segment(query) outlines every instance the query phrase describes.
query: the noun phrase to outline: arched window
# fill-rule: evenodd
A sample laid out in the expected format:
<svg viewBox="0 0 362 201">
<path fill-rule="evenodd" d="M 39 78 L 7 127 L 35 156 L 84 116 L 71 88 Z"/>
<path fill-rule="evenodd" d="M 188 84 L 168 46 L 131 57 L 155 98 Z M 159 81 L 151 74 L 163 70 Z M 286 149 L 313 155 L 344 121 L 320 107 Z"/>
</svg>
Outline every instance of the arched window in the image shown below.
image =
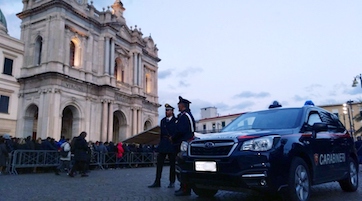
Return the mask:
<svg viewBox="0 0 362 201">
<path fill-rule="evenodd" d="M 72 68 L 73 67 L 75 63 L 75 55 L 76 47 L 74 42 L 72 41 L 70 41 L 70 49 L 69 64 Z"/>
<path fill-rule="evenodd" d="M 119 57 L 117 57 L 115 61 L 115 66 L 114 70 L 115 69 L 114 73 L 116 80 L 121 82 L 125 82 L 124 77 L 125 72 L 124 65 L 121 58 Z"/>
<path fill-rule="evenodd" d="M 40 65 L 41 63 L 42 46 L 43 40 L 41 36 L 38 36 L 35 43 L 35 63 L 36 65 Z"/>
<path fill-rule="evenodd" d="M 145 92 L 147 93 L 151 93 L 152 89 L 151 80 L 151 75 L 148 73 L 147 72 L 145 79 Z"/>
</svg>

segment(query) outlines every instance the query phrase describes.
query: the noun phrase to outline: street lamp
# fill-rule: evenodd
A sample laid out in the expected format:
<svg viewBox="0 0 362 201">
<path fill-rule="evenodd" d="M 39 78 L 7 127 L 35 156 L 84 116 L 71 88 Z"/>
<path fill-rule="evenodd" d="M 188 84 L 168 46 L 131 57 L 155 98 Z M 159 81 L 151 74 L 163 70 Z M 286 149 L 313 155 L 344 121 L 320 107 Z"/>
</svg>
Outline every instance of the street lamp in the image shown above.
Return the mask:
<svg viewBox="0 0 362 201">
<path fill-rule="evenodd" d="M 353 114 L 352 105 L 354 101 L 350 100 L 346 102 L 349 107 L 348 108 L 348 117 L 350 125 L 350 128 L 352 136 L 353 136 L 354 130 L 353 118 Z"/>
<path fill-rule="evenodd" d="M 346 125 L 346 121 L 345 116 L 347 113 L 347 105 L 345 102 L 343 105 L 343 115 L 344 125 Z"/>
<path fill-rule="evenodd" d="M 353 81 L 352 87 L 357 87 L 358 82 L 357 77 L 360 81 L 361 87 L 362 89 L 362 74 L 355 76 L 354 80 Z"/>
</svg>

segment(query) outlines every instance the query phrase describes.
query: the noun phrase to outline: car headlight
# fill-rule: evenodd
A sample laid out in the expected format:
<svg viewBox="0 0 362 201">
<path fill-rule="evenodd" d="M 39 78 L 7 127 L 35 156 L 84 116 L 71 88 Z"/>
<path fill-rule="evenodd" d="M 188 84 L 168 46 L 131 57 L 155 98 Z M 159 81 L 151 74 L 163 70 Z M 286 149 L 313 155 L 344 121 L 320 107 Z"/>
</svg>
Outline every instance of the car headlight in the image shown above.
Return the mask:
<svg viewBox="0 0 362 201">
<path fill-rule="evenodd" d="M 186 141 L 182 141 L 181 145 L 180 146 L 180 150 L 184 152 L 186 152 L 188 149 L 188 143 Z"/>
<path fill-rule="evenodd" d="M 273 146 L 275 144 L 276 140 L 280 139 L 280 136 L 276 135 L 270 135 L 272 136 L 267 136 L 254 139 L 246 141 L 242 144 L 241 150 L 244 151 L 248 151 L 246 150 L 253 151 L 266 151 L 270 150 Z"/>
</svg>

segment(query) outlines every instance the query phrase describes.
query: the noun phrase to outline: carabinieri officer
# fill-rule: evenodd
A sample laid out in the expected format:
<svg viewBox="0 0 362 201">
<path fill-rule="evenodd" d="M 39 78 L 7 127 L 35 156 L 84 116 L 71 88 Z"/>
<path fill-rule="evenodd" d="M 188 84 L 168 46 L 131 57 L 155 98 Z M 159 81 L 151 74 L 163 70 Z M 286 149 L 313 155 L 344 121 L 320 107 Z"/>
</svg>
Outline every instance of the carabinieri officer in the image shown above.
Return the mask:
<svg viewBox="0 0 362 201">
<path fill-rule="evenodd" d="M 163 118 L 160 123 L 161 130 L 160 137 L 160 141 L 156 151 L 158 151 L 157 160 L 156 179 L 152 185 L 147 187 L 152 188 L 160 187 L 160 183 L 162 172 L 163 166 L 166 156 L 168 156 L 170 168 L 169 180 L 170 182 L 167 188 L 173 188 L 175 181 L 175 161 L 176 155 L 178 151 L 171 141 L 172 136 L 176 134 L 176 119 L 174 113 L 174 107 L 168 104 L 165 104 L 165 111 L 166 117 Z"/>
<path fill-rule="evenodd" d="M 180 95 L 179 97 L 178 108 L 180 112 L 178 115 L 177 122 L 177 127 L 176 134 L 172 137 L 172 141 L 177 147 L 179 153 L 182 141 L 189 141 L 194 137 L 195 127 L 195 121 L 190 109 L 190 104 L 191 102 L 186 99 L 183 99 Z M 180 183 L 180 189 L 176 191 L 175 190 L 175 195 L 178 196 L 186 196 L 191 194 L 191 188 L 185 184 L 184 183 Z"/>
</svg>

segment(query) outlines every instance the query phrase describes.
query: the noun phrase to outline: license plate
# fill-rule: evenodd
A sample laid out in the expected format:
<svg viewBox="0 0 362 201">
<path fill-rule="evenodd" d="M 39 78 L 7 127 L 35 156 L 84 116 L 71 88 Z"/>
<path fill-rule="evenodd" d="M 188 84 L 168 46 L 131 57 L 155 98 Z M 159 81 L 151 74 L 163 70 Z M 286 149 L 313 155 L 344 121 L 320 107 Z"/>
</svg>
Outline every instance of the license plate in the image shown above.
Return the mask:
<svg viewBox="0 0 362 201">
<path fill-rule="evenodd" d="M 195 164 L 195 170 L 198 171 L 203 171 L 216 172 L 217 168 L 216 170 L 216 162 L 206 161 L 196 161 Z"/>
</svg>

